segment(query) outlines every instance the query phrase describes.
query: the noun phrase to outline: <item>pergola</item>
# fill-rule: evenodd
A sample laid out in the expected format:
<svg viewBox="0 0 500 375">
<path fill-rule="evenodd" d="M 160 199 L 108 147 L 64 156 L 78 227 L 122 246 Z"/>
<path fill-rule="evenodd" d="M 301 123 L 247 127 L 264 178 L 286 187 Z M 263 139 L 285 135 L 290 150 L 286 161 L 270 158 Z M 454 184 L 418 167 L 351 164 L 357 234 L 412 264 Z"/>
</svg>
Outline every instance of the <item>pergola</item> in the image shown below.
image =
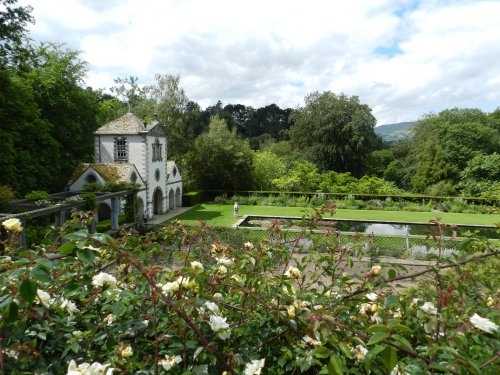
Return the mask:
<svg viewBox="0 0 500 375">
<path fill-rule="evenodd" d="M 100 203 L 109 200 L 111 203 L 111 230 L 118 230 L 119 226 L 119 215 L 121 210 L 120 199 L 137 191 L 135 190 L 126 190 L 117 192 L 90 192 L 86 191 L 76 192 L 62 192 L 49 195 L 48 199 L 54 203 L 50 205 L 41 207 L 36 205 L 30 200 L 25 199 L 11 202 L 5 206 L 0 208 L 0 222 L 12 218 L 16 218 L 20 220 L 24 227 L 27 219 L 55 214 L 55 226 L 62 226 L 66 220 L 67 213 L 75 209 L 79 209 L 87 204 L 86 200 L 76 201 L 69 201 L 66 199 L 85 193 L 93 193 L 96 197 L 96 203 Z M 22 244 L 24 241 L 24 230 L 20 240 Z M 95 230 L 95 221 L 92 229 Z"/>
</svg>

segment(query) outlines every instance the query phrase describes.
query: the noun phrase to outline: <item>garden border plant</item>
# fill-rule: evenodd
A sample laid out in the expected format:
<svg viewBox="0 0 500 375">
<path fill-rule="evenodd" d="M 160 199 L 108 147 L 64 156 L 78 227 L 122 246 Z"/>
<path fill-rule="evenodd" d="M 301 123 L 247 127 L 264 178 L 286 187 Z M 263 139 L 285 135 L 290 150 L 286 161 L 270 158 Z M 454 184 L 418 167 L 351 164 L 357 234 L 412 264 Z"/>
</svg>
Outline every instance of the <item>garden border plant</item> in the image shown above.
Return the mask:
<svg viewBox="0 0 500 375">
<path fill-rule="evenodd" d="M 124 232 L 117 240 L 100 233 L 90 234 L 84 229 L 93 217 L 75 214 L 67 223 L 63 244 L 19 250 L 15 243 L 22 228 L 14 218 L 2 223 L 4 253 L 0 259 L 1 272 L 6 276 L 1 279 L 0 364 L 2 370 L 10 373 L 43 372 L 68 373 L 113 372 L 155 374 L 164 371 L 187 374 L 218 373 L 270 374 L 301 373 L 339 374 L 346 373 L 403 373 L 422 374 L 427 372 L 488 374 L 496 373 L 500 344 L 498 327 L 494 322 L 500 320 L 497 272 L 500 252 L 483 239 L 472 238 L 464 244 L 461 252 L 449 258 L 437 253 L 435 266 L 418 274 L 406 275 L 392 267 L 387 270 L 376 264 L 360 278 L 353 279 L 343 274 L 350 260 L 365 255 L 363 242 L 313 251 L 303 257 L 293 258 L 301 240 L 308 237 L 327 210 L 319 209 L 303 219 L 303 230 L 292 238 L 277 225 L 269 228 L 269 238 L 259 242 L 246 242 L 240 247 L 234 247 L 217 238 L 203 222 L 190 230 L 176 222 L 144 236 Z M 419 287 L 399 291 L 394 284 L 424 274 L 429 275 Z M 439 247 L 442 223 L 435 222 Z M 289 246 L 279 241 L 285 235 Z"/>
</svg>

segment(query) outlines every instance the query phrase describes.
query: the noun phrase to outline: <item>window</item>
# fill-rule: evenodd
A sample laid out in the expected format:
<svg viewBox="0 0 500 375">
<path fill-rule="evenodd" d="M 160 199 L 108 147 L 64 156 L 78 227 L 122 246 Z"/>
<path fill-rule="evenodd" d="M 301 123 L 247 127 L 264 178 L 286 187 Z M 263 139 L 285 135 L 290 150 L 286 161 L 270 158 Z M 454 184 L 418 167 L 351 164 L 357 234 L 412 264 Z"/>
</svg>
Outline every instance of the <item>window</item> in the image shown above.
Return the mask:
<svg viewBox="0 0 500 375">
<path fill-rule="evenodd" d="M 177 173 L 177 170 L 175 166 L 174 165 L 173 172 L 173 176 L 175 177 Z"/>
<path fill-rule="evenodd" d="M 160 170 L 157 168 L 155 171 L 155 177 L 156 181 L 159 181 L 160 179 Z"/>
<path fill-rule="evenodd" d="M 135 183 L 137 180 L 137 175 L 134 170 L 131 175 L 130 180 Z"/>
<path fill-rule="evenodd" d="M 85 181 L 88 183 L 96 183 L 97 181 L 97 179 L 95 175 L 94 174 L 90 174 L 86 176 Z"/>
<path fill-rule="evenodd" d="M 153 162 L 158 161 L 162 161 L 162 145 L 157 137 L 155 141 L 152 145 L 152 160 Z"/>
<path fill-rule="evenodd" d="M 126 161 L 127 159 L 127 147 L 126 138 L 120 137 L 119 138 L 115 138 L 114 148 L 115 154 L 115 161 Z"/>
</svg>

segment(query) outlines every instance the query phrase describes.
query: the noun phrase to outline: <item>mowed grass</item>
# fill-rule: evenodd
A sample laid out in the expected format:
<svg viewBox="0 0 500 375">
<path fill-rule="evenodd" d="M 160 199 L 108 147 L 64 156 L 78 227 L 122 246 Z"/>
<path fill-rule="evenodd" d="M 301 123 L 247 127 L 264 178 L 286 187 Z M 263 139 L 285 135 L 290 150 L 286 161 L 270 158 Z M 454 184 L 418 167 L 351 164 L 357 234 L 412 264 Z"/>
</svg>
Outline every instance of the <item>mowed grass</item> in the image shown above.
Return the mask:
<svg viewBox="0 0 500 375">
<path fill-rule="evenodd" d="M 195 224 L 200 220 L 206 221 L 209 225 L 214 226 L 230 227 L 245 215 L 284 216 L 300 217 L 312 213 L 313 209 L 302 207 L 256 206 L 250 206 L 240 205 L 238 218 L 234 218 L 232 205 L 200 204 L 176 217 L 185 225 L 191 225 Z M 425 223 L 435 219 L 440 218 L 442 223 L 449 224 L 482 225 L 488 225 L 493 226 L 497 223 L 500 223 L 500 215 L 489 215 L 462 213 L 409 212 L 405 211 L 388 211 L 364 210 L 338 209 L 333 218 L 344 219 L 369 220 L 377 220 L 403 222 L 412 222 Z"/>
</svg>

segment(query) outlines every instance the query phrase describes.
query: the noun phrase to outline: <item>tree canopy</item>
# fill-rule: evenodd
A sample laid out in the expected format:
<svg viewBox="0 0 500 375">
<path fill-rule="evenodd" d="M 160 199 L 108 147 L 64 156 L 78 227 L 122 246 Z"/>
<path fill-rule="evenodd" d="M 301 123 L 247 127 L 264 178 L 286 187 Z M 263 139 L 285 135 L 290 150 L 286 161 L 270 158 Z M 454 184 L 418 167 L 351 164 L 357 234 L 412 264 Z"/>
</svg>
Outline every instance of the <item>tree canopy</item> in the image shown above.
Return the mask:
<svg viewBox="0 0 500 375">
<path fill-rule="evenodd" d="M 231 131 L 229 130 L 225 121 L 216 115 L 210 122 L 208 132 L 202 134 L 195 140 L 192 151 L 189 152 L 186 157 L 186 162 L 189 175 L 193 180 L 196 187 L 204 189 L 244 189 L 249 187 L 251 183 L 252 163 L 252 154 L 248 141 L 242 139 L 238 137 L 235 130 Z"/>
<path fill-rule="evenodd" d="M 350 172 L 354 175 L 359 176 L 363 174 L 366 169 L 370 152 L 374 150 L 378 141 L 374 131 L 376 120 L 367 105 L 361 104 L 356 96 L 348 97 L 343 94 L 337 95 L 328 91 L 323 93 L 315 92 L 305 97 L 305 107 L 294 110 L 291 115 L 291 119 L 294 123 L 289 132 L 292 144 L 301 149 L 311 161 L 315 163 L 323 170 L 333 170 L 339 172 Z"/>
</svg>

